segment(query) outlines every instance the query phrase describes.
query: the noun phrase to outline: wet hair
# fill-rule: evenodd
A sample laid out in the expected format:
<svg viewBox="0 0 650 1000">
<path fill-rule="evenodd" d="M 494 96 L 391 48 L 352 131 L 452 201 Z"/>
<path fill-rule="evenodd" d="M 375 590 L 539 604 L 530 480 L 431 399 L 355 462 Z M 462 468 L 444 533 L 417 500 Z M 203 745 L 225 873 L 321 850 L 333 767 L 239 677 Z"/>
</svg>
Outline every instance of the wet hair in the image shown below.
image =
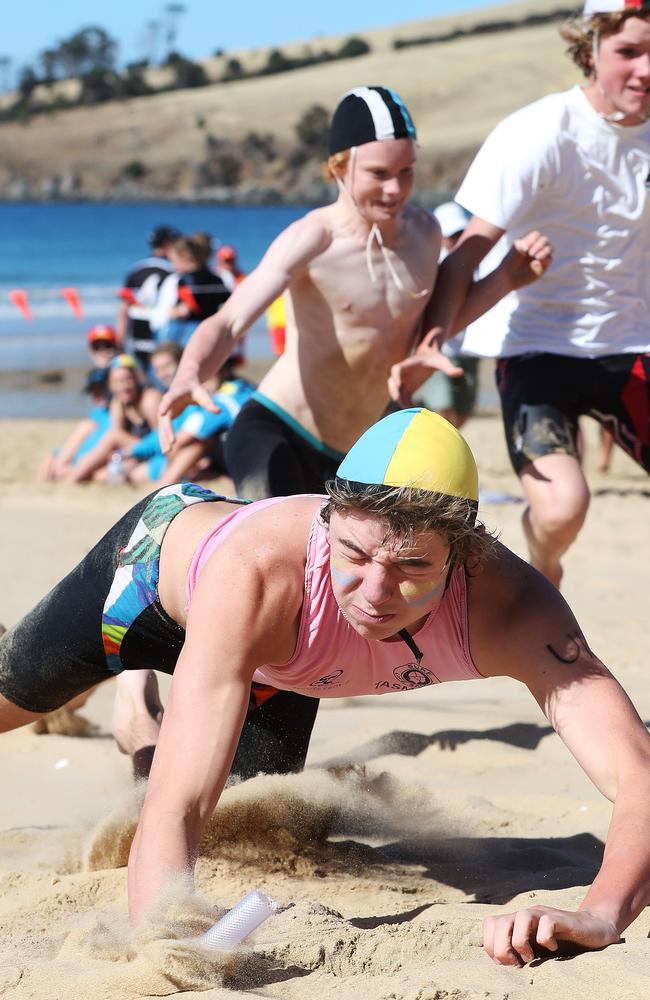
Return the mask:
<svg viewBox="0 0 650 1000">
<path fill-rule="evenodd" d="M 650 9 L 630 9 L 618 12 L 592 14 L 586 22 L 582 14 L 565 22 L 560 29 L 561 36 L 568 44 L 566 52 L 587 78 L 591 78 L 594 72 L 593 57 L 593 50 L 594 40 L 596 36 L 601 39 L 617 34 L 626 20 L 635 17 L 650 21 Z"/>
<path fill-rule="evenodd" d="M 321 510 L 321 519 L 329 525 L 332 513 L 366 513 L 383 521 L 386 527 L 384 540 L 404 546 L 411 545 L 419 532 L 435 532 L 443 537 L 449 548 L 449 563 L 450 571 L 462 564 L 469 570 L 476 569 L 493 550 L 496 539 L 482 526 L 476 524 L 476 503 L 468 499 L 406 486 L 360 485 L 338 477 L 325 483 L 329 499 Z"/>
</svg>

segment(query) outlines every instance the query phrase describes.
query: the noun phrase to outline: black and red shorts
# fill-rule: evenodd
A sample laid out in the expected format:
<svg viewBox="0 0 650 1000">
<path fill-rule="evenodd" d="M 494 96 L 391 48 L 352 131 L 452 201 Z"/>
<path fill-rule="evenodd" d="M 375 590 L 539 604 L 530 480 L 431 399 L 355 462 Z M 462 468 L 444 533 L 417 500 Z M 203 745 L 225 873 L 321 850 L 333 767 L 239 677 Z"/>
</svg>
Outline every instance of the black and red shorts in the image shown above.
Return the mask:
<svg viewBox="0 0 650 1000">
<path fill-rule="evenodd" d="M 621 354 L 590 358 L 582 358 L 545 353 L 531 353 L 501 359 L 497 362 L 496 379 L 501 400 L 505 434 L 512 464 L 517 474 L 535 460 L 550 454 L 566 454 L 577 457 L 578 418 L 583 415 L 591 416 L 610 431 L 621 448 L 650 473 L 650 354 Z"/>
</svg>

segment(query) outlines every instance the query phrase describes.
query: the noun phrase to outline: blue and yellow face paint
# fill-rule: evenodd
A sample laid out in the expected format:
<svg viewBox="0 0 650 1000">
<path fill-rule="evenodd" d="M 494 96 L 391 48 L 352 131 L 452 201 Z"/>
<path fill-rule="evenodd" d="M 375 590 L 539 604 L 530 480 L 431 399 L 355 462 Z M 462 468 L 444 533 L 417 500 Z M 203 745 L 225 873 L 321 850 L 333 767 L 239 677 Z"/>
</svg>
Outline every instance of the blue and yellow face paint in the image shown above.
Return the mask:
<svg viewBox="0 0 650 1000">
<path fill-rule="evenodd" d="M 413 608 L 423 607 L 442 594 L 444 590 L 445 582 L 446 577 L 443 574 L 442 578 L 423 580 L 402 580 L 398 585 L 399 590 L 403 600 L 408 605 Z"/>
</svg>

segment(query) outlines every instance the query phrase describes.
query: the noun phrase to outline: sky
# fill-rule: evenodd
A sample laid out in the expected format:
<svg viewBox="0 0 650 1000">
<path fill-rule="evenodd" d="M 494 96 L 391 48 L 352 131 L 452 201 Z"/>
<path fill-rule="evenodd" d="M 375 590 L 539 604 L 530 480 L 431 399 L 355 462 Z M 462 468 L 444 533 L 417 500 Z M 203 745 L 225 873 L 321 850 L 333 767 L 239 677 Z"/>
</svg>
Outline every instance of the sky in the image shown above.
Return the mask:
<svg viewBox="0 0 650 1000">
<path fill-rule="evenodd" d="M 161 29 L 154 26 L 168 19 L 166 9 L 173 6 L 185 8 L 174 17 L 177 31 L 174 48 L 189 58 L 197 59 L 213 54 L 218 48 L 226 51 L 280 45 L 287 42 L 317 39 L 321 35 L 360 33 L 367 29 L 500 4 L 500 0 L 401 0 L 397 3 L 380 0 L 277 0 L 243 0 L 228 4 L 213 0 L 188 0 L 175 4 L 162 0 L 108 0 L 103 4 L 88 4 L 87 0 L 37 0 L 36 4 L 27 2 L 17 3 L 0 0 L 0 9 L 7 7 L 0 36 L 0 57 L 13 74 L 24 65 L 35 65 L 40 52 L 55 45 L 80 29 L 92 25 L 104 28 L 119 44 L 118 62 L 121 66 L 146 57 L 157 34 L 159 54 L 162 50 Z"/>
</svg>

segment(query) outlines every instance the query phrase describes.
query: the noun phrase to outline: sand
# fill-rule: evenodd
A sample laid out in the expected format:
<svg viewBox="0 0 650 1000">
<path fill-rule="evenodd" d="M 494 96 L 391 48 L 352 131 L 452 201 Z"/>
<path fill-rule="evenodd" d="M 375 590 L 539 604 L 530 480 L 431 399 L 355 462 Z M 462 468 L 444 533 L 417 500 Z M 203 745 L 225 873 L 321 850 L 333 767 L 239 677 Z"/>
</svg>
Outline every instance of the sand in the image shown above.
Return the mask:
<svg viewBox="0 0 650 1000">
<path fill-rule="evenodd" d="M 140 802 L 127 761 L 110 739 L 111 684 L 94 694 L 84 713 L 96 729 L 84 738 L 22 730 L 0 738 L 3 793 L 0 803 L 0 998 L 123 1000 L 130 997 L 187 996 L 199 990 L 207 997 L 259 996 L 287 1000 L 476 1000 L 643 999 L 650 995 L 650 910 L 641 915 L 618 946 L 566 960 L 539 960 L 522 970 L 496 967 L 480 949 L 482 917 L 536 901 L 574 908 L 594 875 L 611 812 L 557 739 L 524 688 L 513 682 L 494 679 L 377 698 L 326 701 L 320 710 L 305 773 L 287 777 L 260 777 L 226 791 L 202 845 L 195 899 L 176 886 L 147 934 L 131 935 L 126 919 L 125 856 Z M 647 553 L 650 546 L 649 488 L 646 477 L 618 453 L 608 475 L 595 472 L 596 444 L 589 425 L 587 464 L 594 497 L 588 523 L 566 561 L 565 591 L 592 645 L 630 691 L 644 719 L 650 718 L 647 672 Z M 0 422 L 0 499 L 2 543 L 0 620 L 10 625 L 74 564 L 122 511 L 142 494 L 123 487 L 36 485 L 32 478 L 41 453 L 65 435 L 66 422 Z M 523 553 L 518 483 L 509 470 L 498 417 L 489 414 L 472 420 L 466 433 L 479 458 L 485 495 L 508 494 L 514 499 L 482 505 L 483 518 L 516 551 Z M 282 907 L 239 952 L 224 956 L 201 952 L 193 938 L 253 887 L 275 897 Z"/>
</svg>

